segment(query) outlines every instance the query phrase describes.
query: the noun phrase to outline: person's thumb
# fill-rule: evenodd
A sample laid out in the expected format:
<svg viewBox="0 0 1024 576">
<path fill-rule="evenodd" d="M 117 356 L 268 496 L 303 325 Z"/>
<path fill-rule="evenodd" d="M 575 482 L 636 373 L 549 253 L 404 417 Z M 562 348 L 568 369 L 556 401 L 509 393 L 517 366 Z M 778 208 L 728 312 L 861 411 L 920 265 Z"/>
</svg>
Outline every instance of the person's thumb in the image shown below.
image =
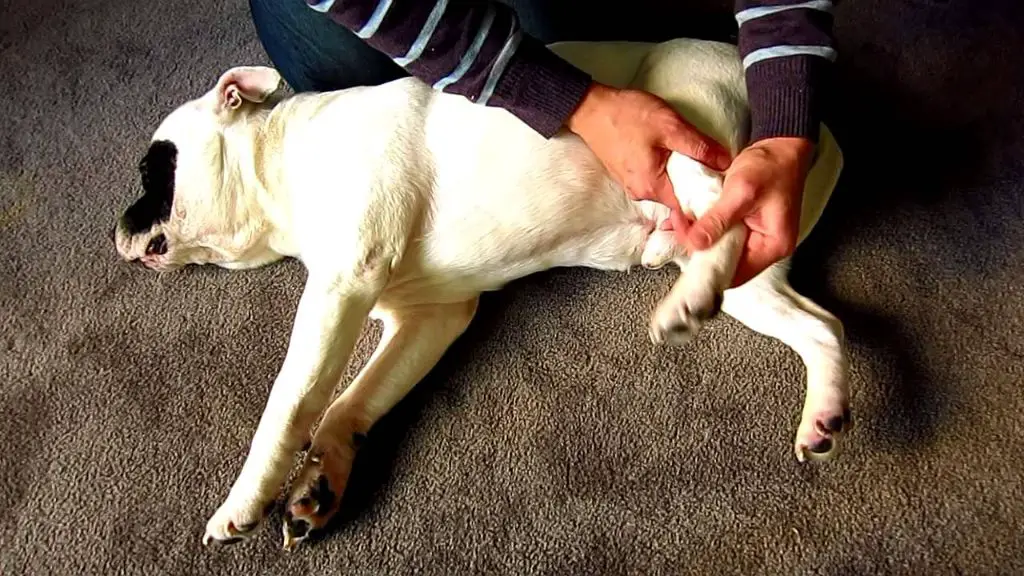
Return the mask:
<svg viewBox="0 0 1024 576">
<path fill-rule="evenodd" d="M 675 194 L 673 185 L 667 174 L 663 174 L 654 185 L 654 189 L 653 193 L 657 202 L 665 206 L 669 209 L 669 217 L 664 221 L 660 227 L 661 230 L 671 230 L 679 242 L 685 242 L 686 234 L 690 226 L 690 221 L 687 219 Z"/>
<path fill-rule="evenodd" d="M 694 251 L 705 250 L 709 248 L 722 237 L 729 228 L 742 221 L 749 206 L 749 200 L 753 195 L 744 189 L 739 190 L 727 188 L 713 206 L 706 212 L 689 228 L 686 239 L 690 249 Z"/>
</svg>

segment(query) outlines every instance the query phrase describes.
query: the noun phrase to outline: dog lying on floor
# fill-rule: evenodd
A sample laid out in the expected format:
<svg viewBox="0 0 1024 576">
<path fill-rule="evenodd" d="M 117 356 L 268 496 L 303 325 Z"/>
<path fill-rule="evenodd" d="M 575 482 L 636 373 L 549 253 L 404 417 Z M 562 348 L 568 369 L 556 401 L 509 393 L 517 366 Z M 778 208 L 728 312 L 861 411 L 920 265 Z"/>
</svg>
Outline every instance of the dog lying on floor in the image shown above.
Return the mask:
<svg viewBox="0 0 1024 576">
<path fill-rule="evenodd" d="M 648 333 L 655 344 L 684 344 L 720 309 L 752 329 L 784 342 L 803 359 L 807 376 L 805 402 L 794 445 L 798 460 L 830 458 L 850 420 L 846 350 L 841 322 L 789 286 L 785 260 L 740 287 L 728 289 L 748 230 L 737 226 L 709 249 L 688 256 L 661 225 L 669 211 L 657 203 L 631 201 L 581 140 L 568 131 L 547 141 L 505 111 L 476 105 L 461 97 L 439 93 L 414 78 L 330 93 L 281 96 L 279 75 L 270 68 L 242 67 L 226 71 L 211 91 L 175 110 L 161 123 L 140 166 L 145 194 L 126 210 L 114 230 L 119 256 L 154 270 L 169 270 L 189 264 L 213 264 L 232 269 L 252 268 L 287 257 L 299 258 L 309 270 L 285 359 L 271 391 L 244 464 L 228 496 L 208 522 L 203 542 L 232 542 L 252 534 L 280 493 L 296 452 L 308 445 L 307 457 L 287 499 L 283 531 L 287 549 L 325 525 L 338 508 L 358 446 L 371 427 L 422 379 L 472 320 L 481 293 L 551 267 L 580 266 L 617 271 L 674 264 L 683 272 L 652 314 Z M 605 84 L 645 89 L 664 98 L 699 129 L 738 152 L 745 142 L 748 112 L 743 72 L 735 46 L 705 41 L 677 40 L 659 44 L 578 42 L 554 44 L 552 49 Z M 842 170 L 842 153 L 825 126 L 804 191 L 799 241 L 804 239 L 818 220 Z M 683 209 L 700 216 L 720 194 L 723 176 L 680 154 L 669 159 L 668 172 Z M 367 317 L 383 321 L 384 334 L 370 361 L 332 404 L 331 399 Z"/>
</svg>

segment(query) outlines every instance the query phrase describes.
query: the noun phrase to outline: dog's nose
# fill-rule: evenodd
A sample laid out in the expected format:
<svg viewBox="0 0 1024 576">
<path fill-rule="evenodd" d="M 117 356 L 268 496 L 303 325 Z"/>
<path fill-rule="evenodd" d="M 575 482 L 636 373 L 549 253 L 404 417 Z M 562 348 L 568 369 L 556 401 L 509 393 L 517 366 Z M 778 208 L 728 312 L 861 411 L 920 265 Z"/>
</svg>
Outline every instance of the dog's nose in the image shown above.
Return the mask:
<svg viewBox="0 0 1024 576">
<path fill-rule="evenodd" d="M 151 239 L 146 249 L 146 255 L 164 255 L 167 251 L 167 242 L 165 234 L 160 234 Z"/>
</svg>

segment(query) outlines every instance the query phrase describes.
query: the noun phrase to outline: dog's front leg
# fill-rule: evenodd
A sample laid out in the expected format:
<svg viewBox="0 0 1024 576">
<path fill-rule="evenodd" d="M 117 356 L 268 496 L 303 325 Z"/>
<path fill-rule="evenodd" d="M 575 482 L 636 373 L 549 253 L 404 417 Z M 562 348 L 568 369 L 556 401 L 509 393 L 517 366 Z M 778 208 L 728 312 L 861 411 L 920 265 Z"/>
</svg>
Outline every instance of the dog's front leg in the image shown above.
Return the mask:
<svg viewBox="0 0 1024 576">
<path fill-rule="evenodd" d="M 286 358 L 273 386 L 243 467 L 227 498 L 208 522 L 203 540 L 204 544 L 214 541 L 225 543 L 237 541 L 253 531 L 276 499 L 293 461 L 293 456 L 307 439 L 310 427 L 324 409 L 348 362 L 355 343 L 384 282 L 381 274 L 365 273 L 344 277 L 333 275 L 325 277 L 311 273 L 299 302 Z"/>
<path fill-rule="evenodd" d="M 315 531 L 323 528 L 337 511 L 345 489 L 356 450 L 372 426 L 410 391 L 435 365 L 451 344 L 467 327 L 476 311 L 477 302 L 475 298 L 467 302 L 418 306 L 381 312 L 384 330 L 380 343 L 371 358 L 351 384 L 328 409 L 314 436 L 303 467 L 295 481 L 285 510 L 284 545 L 288 550 Z"/>
</svg>

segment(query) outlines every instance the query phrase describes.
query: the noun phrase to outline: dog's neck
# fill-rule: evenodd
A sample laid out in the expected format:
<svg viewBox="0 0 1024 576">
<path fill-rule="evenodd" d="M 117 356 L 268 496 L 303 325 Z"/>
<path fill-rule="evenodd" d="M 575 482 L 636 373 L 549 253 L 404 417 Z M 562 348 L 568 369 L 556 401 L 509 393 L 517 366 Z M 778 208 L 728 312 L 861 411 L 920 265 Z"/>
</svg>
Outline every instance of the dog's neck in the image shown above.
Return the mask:
<svg viewBox="0 0 1024 576">
<path fill-rule="evenodd" d="M 272 109 L 267 107 L 254 108 L 223 129 L 223 182 L 225 198 L 231 198 L 235 208 L 236 225 L 240 229 L 245 229 L 252 240 L 254 249 L 269 249 L 281 256 L 294 256 L 295 251 L 291 240 L 291 215 L 288 200 L 280 196 L 281 186 L 275 184 L 279 181 L 280 163 L 275 151 L 279 149 L 276 145 L 281 135 L 281 129 L 273 119 Z"/>
</svg>

